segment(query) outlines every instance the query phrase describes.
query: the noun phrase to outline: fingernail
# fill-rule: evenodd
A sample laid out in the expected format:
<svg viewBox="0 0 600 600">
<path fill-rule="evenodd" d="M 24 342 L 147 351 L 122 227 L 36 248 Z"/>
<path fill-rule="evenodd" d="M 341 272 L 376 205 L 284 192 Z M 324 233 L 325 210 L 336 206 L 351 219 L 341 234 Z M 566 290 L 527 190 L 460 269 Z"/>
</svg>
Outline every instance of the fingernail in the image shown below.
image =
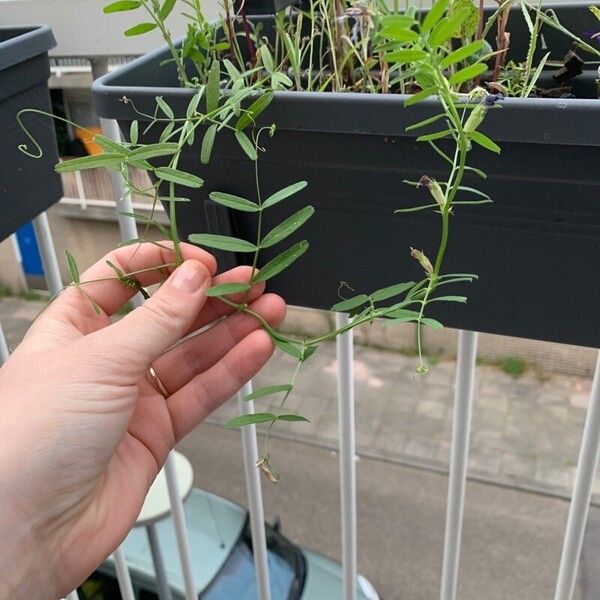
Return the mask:
<svg viewBox="0 0 600 600">
<path fill-rule="evenodd" d="M 207 275 L 206 271 L 198 261 L 190 260 L 185 262 L 175 270 L 172 276 L 171 285 L 175 288 L 186 293 L 193 293 L 198 291 L 202 286 L 206 279 Z"/>
</svg>

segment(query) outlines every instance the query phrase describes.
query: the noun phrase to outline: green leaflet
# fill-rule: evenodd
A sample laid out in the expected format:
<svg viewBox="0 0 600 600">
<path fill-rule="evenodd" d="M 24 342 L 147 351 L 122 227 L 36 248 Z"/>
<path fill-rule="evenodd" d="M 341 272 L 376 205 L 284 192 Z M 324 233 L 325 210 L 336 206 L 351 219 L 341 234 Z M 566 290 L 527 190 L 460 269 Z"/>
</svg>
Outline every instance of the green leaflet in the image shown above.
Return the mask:
<svg viewBox="0 0 600 600">
<path fill-rule="evenodd" d="M 412 49 L 402 49 L 386 53 L 384 56 L 385 61 L 394 63 L 403 64 L 423 60 L 428 57 L 428 53 L 422 50 Z"/>
<path fill-rule="evenodd" d="M 304 355 L 301 347 L 286 341 L 274 337 L 273 340 L 276 346 L 284 352 L 299 360 L 303 360 Z"/>
<path fill-rule="evenodd" d="M 422 101 L 436 93 L 436 88 L 427 88 L 415 94 L 409 96 L 405 101 L 404 105 L 407 107 L 415 104 Z"/>
<path fill-rule="evenodd" d="M 434 329 L 439 330 L 443 329 L 443 324 L 436 320 L 435 319 L 423 317 L 420 322 Z"/>
<path fill-rule="evenodd" d="M 242 399 L 245 401 L 249 401 L 283 392 L 290 392 L 293 388 L 293 384 L 282 384 L 278 385 L 269 386 L 258 389 L 247 395 Z"/>
<path fill-rule="evenodd" d="M 284 188 L 275 193 L 270 196 L 262 203 L 262 207 L 265 208 L 272 206 L 294 194 L 303 189 L 308 185 L 306 181 L 299 181 Z"/>
<path fill-rule="evenodd" d="M 141 6 L 140 0 L 119 0 L 108 5 L 103 8 L 103 12 L 106 14 L 134 10 Z"/>
<path fill-rule="evenodd" d="M 471 187 L 463 186 L 459 186 L 457 189 L 460 191 L 464 191 L 472 193 L 487 200 L 491 200 L 490 199 L 489 195 L 481 191 Z"/>
<path fill-rule="evenodd" d="M 428 33 L 434 26 L 438 24 L 444 13 L 448 5 L 450 0 L 438 0 L 432 7 L 425 17 L 421 25 L 421 31 L 424 33 Z"/>
<path fill-rule="evenodd" d="M 137 120 L 131 122 L 130 129 L 129 139 L 132 144 L 137 144 L 138 140 L 139 125 Z"/>
<path fill-rule="evenodd" d="M 463 83 L 474 79 L 487 71 L 487 66 L 483 63 L 475 63 L 455 73 L 449 80 L 450 85 L 458 87 Z"/>
<path fill-rule="evenodd" d="M 271 83 L 273 89 L 278 89 L 281 87 L 291 87 L 293 84 L 292 80 L 286 75 L 283 73 L 278 72 L 274 72 L 271 76 Z"/>
<path fill-rule="evenodd" d="M 78 284 L 80 283 L 80 276 L 78 267 L 74 258 L 68 250 L 65 250 L 69 272 L 73 283 Z"/>
<path fill-rule="evenodd" d="M 415 286 L 415 282 L 408 282 L 392 285 L 381 289 L 374 292 L 370 295 L 371 300 L 374 302 L 382 301 L 393 297 L 399 295 Z"/>
<path fill-rule="evenodd" d="M 257 151 L 254 145 L 245 133 L 241 131 L 235 131 L 235 136 L 239 144 L 242 149 L 250 159 L 254 161 L 257 160 Z"/>
<path fill-rule="evenodd" d="M 300 68 L 300 50 L 294 44 L 290 36 L 287 32 L 284 32 L 283 39 L 288 57 L 291 65 L 292 69 L 297 70 Z"/>
<path fill-rule="evenodd" d="M 384 316 L 391 318 L 398 319 L 402 319 L 406 322 L 415 321 L 419 319 L 419 313 L 407 309 L 390 307 L 390 309 L 385 311 Z"/>
<path fill-rule="evenodd" d="M 268 280 L 281 272 L 287 268 L 308 250 L 309 245 L 307 241 L 301 241 L 296 244 L 273 259 L 263 266 L 253 280 L 253 283 L 256 283 Z"/>
<path fill-rule="evenodd" d="M 174 119 L 174 114 L 172 109 L 171 108 L 162 97 L 158 96 L 154 99 L 156 99 L 157 104 L 165 115 L 170 119 Z"/>
<path fill-rule="evenodd" d="M 361 306 L 369 302 L 369 297 L 365 294 L 361 294 L 354 297 L 341 301 L 337 303 L 332 306 L 331 310 L 337 312 L 346 312 L 352 310 Z"/>
<path fill-rule="evenodd" d="M 177 0 L 165 0 L 163 4 L 160 9 L 159 14 L 161 20 L 164 22 L 172 11 L 175 5 Z"/>
<path fill-rule="evenodd" d="M 317 351 L 318 347 L 318 345 L 311 345 L 304 347 L 304 349 L 302 355 L 302 361 L 305 361 Z"/>
<path fill-rule="evenodd" d="M 94 134 L 93 139 L 94 143 L 98 144 L 105 152 L 112 153 L 119 153 L 126 157 L 129 153 L 129 150 L 125 148 L 119 143 L 100 134 Z"/>
<path fill-rule="evenodd" d="M 468 8 L 462 8 L 454 13 L 454 14 L 441 20 L 435 27 L 430 34 L 429 43 L 432 47 L 437 48 L 456 35 L 459 31 L 464 21 L 468 18 L 470 11 Z"/>
<path fill-rule="evenodd" d="M 481 51 L 485 44 L 484 40 L 476 40 L 476 41 L 461 47 L 447 55 L 440 63 L 440 66 L 445 69 L 452 65 L 462 61 L 469 57 L 477 54 Z"/>
<path fill-rule="evenodd" d="M 253 252 L 257 250 L 256 245 L 242 239 L 216 234 L 191 234 L 188 238 L 190 242 L 212 248 L 236 252 Z"/>
<path fill-rule="evenodd" d="M 253 424 L 263 423 L 276 420 L 277 416 L 271 413 L 253 413 L 255 414 L 241 415 L 231 419 L 224 424 L 228 428 L 237 428 Z"/>
<path fill-rule="evenodd" d="M 273 95 L 271 92 L 267 92 L 254 101 L 240 116 L 235 125 L 236 130 L 240 131 L 256 121 L 256 118 L 266 109 L 273 99 Z"/>
<path fill-rule="evenodd" d="M 439 139 L 445 138 L 453 134 L 453 130 L 449 129 L 440 131 L 420 136 L 415 140 L 419 142 L 431 141 Z"/>
<path fill-rule="evenodd" d="M 436 203 L 432 203 L 432 204 L 417 206 L 399 209 L 394 210 L 394 214 L 405 213 L 416 212 L 433 208 L 438 209 L 439 205 Z"/>
<path fill-rule="evenodd" d="M 380 32 L 381 35 L 391 40 L 398 42 L 402 42 L 417 41 L 419 37 L 418 33 L 409 28 L 404 28 L 392 25 L 392 26 L 384 24 Z"/>
<path fill-rule="evenodd" d="M 74 171 L 103 167 L 112 167 L 118 165 L 125 161 L 123 154 L 119 153 L 110 153 L 106 152 L 102 154 L 86 156 L 65 161 L 58 163 L 55 167 L 55 171 L 59 173 L 64 173 Z"/>
<path fill-rule="evenodd" d="M 194 95 L 190 101 L 186 110 L 186 117 L 189 119 L 193 118 L 195 115 L 199 104 L 205 90 L 203 85 Z"/>
<path fill-rule="evenodd" d="M 246 283 L 227 283 L 223 284 L 220 284 L 207 289 L 206 295 L 210 297 L 218 297 L 230 294 L 233 294 L 246 291 L 250 289 L 250 285 Z"/>
<path fill-rule="evenodd" d="M 219 204 L 238 210 L 246 212 L 256 212 L 260 211 L 260 207 L 253 202 L 244 198 L 235 195 L 222 192 L 211 192 L 209 195 L 210 199 Z"/>
<path fill-rule="evenodd" d="M 501 148 L 487 136 L 477 131 L 473 131 L 469 133 L 469 137 L 478 144 L 483 147 L 495 153 L 501 153 Z"/>
<path fill-rule="evenodd" d="M 282 415 L 278 415 L 277 420 L 282 421 L 293 422 L 297 421 L 310 422 L 307 418 L 300 415 L 290 414 L 286 414 Z"/>
<path fill-rule="evenodd" d="M 295 213 L 273 229 L 261 240 L 260 247 L 265 248 L 271 247 L 286 238 L 302 226 L 314 213 L 314 208 L 311 206 L 306 206 Z"/>
<path fill-rule="evenodd" d="M 130 37 L 144 34 L 153 30 L 156 29 L 157 25 L 153 23 L 147 23 L 141 23 L 134 26 L 124 31 L 124 36 Z"/>
<path fill-rule="evenodd" d="M 177 143 L 169 142 L 165 142 L 165 143 L 149 144 L 131 151 L 130 157 L 135 160 L 144 160 L 157 157 L 173 155 L 179 150 L 179 146 Z"/>
<path fill-rule="evenodd" d="M 459 11 L 463 9 L 467 10 L 467 14 L 455 36 L 455 38 L 470 38 L 476 33 L 479 21 L 479 12 L 472 0 L 454 0 L 448 12 L 448 16 L 451 17 Z"/>
<path fill-rule="evenodd" d="M 440 301 L 445 302 L 451 302 L 466 303 L 468 298 L 464 296 L 452 295 L 448 295 L 446 296 L 441 296 L 429 299 L 428 302 Z"/>
<path fill-rule="evenodd" d="M 204 135 L 202 142 L 200 159 L 202 164 L 207 164 L 209 163 L 216 135 L 217 129 L 217 124 L 211 124 L 207 129 Z"/>
<path fill-rule="evenodd" d="M 273 73 L 274 67 L 273 59 L 267 45 L 263 45 L 259 47 L 259 52 L 262 63 L 268 73 Z"/>
<path fill-rule="evenodd" d="M 446 117 L 446 113 L 441 113 L 434 116 L 423 120 L 419 122 L 405 128 L 405 131 L 411 131 L 416 129 L 421 128 L 434 123 L 441 119 Z"/>
<path fill-rule="evenodd" d="M 206 90 L 206 107 L 208 114 L 214 111 L 218 108 L 219 98 L 220 74 L 220 62 L 216 59 L 212 64 L 209 72 Z"/>
<path fill-rule="evenodd" d="M 159 137 L 159 142 L 162 143 L 166 142 L 174 133 L 175 125 L 175 121 L 169 121 L 165 126 Z M 179 128 L 178 132 L 181 130 Z"/>
<path fill-rule="evenodd" d="M 236 82 L 238 80 L 242 78 L 242 73 L 227 59 L 223 59 L 223 63 L 228 74 L 232 81 L 232 82 Z"/>
<path fill-rule="evenodd" d="M 155 174 L 157 178 L 181 185 L 193 188 L 200 188 L 203 184 L 203 180 L 199 177 L 195 175 L 169 167 L 159 167 L 155 169 Z"/>
<path fill-rule="evenodd" d="M 474 167 L 466 166 L 465 167 L 465 171 L 473 172 L 483 179 L 487 179 L 487 174 L 483 171 L 480 169 Z"/>
</svg>

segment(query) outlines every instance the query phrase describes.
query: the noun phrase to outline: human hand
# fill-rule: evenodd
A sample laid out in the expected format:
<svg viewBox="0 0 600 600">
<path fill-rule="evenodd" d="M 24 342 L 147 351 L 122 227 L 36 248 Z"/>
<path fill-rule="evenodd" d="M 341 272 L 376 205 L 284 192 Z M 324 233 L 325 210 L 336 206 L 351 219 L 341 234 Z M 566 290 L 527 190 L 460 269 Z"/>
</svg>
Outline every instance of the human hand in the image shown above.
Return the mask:
<svg viewBox="0 0 600 600">
<path fill-rule="evenodd" d="M 145 243 L 138 248 L 120 247 L 81 275 L 81 282 L 103 279 L 81 286 L 103 311 L 98 315 L 82 291 L 70 286 L 37 318 L 25 338 L 0 371 L 0 540 L 0 598 L 51 599 L 61 597 L 74 588 L 120 544 L 135 521 L 150 486 L 174 445 L 249 380 L 267 361 L 273 350 L 272 341 L 253 318 L 237 312 L 217 299 L 206 298 L 205 290 L 213 284 L 249 280 L 249 267 L 239 267 L 212 279 L 217 266 L 212 255 L 187 243 L 181 245 L 184 262 L 145 304 L 112 325 L 109 319 L 136 291 L 120 285 L 106 259 L 126 273 L 149 269 L 135 276 L 144 287 L 162 280 L 160 272 L 149 268 L 173 261 L 173 251 Z M 248 296 L 252 309 L 276 327 L 284 317 L 285 305 L 277 295 L 263 294 L 264 285 L 255 285 Z M 169 394 L 165 400 L 148 371 L 151 365 Z M 227 317 L 207 330 L 171 348 L 182 338 L 222 318 Z"/>
</svg>

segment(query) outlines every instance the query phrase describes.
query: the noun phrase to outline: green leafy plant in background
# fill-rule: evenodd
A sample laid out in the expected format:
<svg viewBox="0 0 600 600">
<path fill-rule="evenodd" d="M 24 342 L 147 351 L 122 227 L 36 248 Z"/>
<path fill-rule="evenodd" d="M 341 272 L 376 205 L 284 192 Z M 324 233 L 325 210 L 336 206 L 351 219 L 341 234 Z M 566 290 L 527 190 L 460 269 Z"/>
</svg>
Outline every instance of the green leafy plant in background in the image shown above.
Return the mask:
<svg viewBox="0 0 600 600">
<path fill-rule="evenodd" d="M 502 360 L 501 367 L 504 373 L 514 378 L 518 378 L 524 373 L 526 369 L 526 365 L 522 358 L 515 357 L 507 357 Z"/>
<path fill-rule="evenodd" d="M 464 296 L 438 293 L 443 286 L 474 281 L 475 274 L 443 274 L 443 263 L 450 238 L 451 222 L 464 205 L 491 203 L 491 199 L 481 190 L 463 185 L 467 173 L 485 180 L 486 174 L 467 160 L 474 146 L 498 154 L 501 148 L 479 130 L 490 110 L 499 110 L 501 97 L 479 85 L 493 59 L 496 79 L 501 71 L 507 47 L 493 50 L 484 38 L 495 23 L 499 32 L 506 32 L 506 12 L 511 2 L 502 2 L 484 25 L 482 12 L 469 0 L 439 0 L 423 15 L 411 7 L 389 9 L 384 3 L 362 0 L 349 4 L 331 0 L 315 0 L 307 11 L 299 11 L 293 20 L 281 14 L 275 16 L 276 38 L 271 46 L 254 24 L 225 0 L 223 17 L 214 23 L 206 21 L 199 0 L 179 0 L 190 23 L 183 43 L 176 47 L 165 21 L 176 7 L 176 0 L 120 0 L 107 5 L 104 12 L 144 11 L 144 20 L 124 32 L 129 37 L 158 29 L 166 42 L 181 85 L 192 89 L 185 115 L 179 117 L 163 97 L 157 97 L 153 114 L 142 113 L 128 98 L 123 98 L 137 117 L 131 124 L 128 142 L 119 143 L 99 134 L 88 133 L 104 153 L 61 162 L 55 167 L 59 173 L 103 167 L 120 173 L 127 191 L 166 205 L 171 225 L 164 227 L 151 215 L 126 214 L 144 224 L 140 238 L 125 242 L 132 245 L 146 242 L 149 229 L 155 227 L 174 244 L 174 260 L 151 268 L 165 273 L 182 262 L 177 225 L 177 204 L 189 201 L 182 190 L 211 185 L 178 166 L 184 149 L 201 140 L 199 161 L 208 164 L 217 135 L 232 135 L 255 168 L 256 188 L 241 196 L 212 190 L 209 198 L 228 209 L 257 215 L 257 228 L 253 241 L 203 232 L 191 235 L 189 241 L 211 249 L 249 254 L 252 266 L 249 280 L 214 286 L 206 293 L 258 320 L 278 348 L 295 358 L 296 364 L 291 381 L 255 390 L 245 400 L 279 397 L 279 410 L 242 415 L 227 422 L 227 427 L 267 424 L 264 448 L 257 465 L 272 482 L 279 478 L 269 461 L 269 433 L 278 422 L 307 421 L 306 417 L 284 411 L 301 369 L 321 343 L 381 317 L 393 324 L 416 323 L 420 376 L 427 372 L 421 341 L 423 327 L 442 328 L 441 323 L 425 315 L 432 302 L 467 302 Z M 331 310 L 351 313 L 349 324 L 316 337 L 297 338 L 276 331 L 247 305 L 250 286 L 270 280 L 298 260 L 310 247 L 307 240 L 289 246 L 264 265 L 260 252 L 283 243 L 314 215 L 313 206 L 304 206 L 271 230 L 263 231 L 263 213 L 307 187 L 307 181 L 294 182 L 264 199 L 261 190 L 260 163 L 262 137 L 277 135 L 276 126 L 258 127 L 259 116 L 263 121 L 276 91 L 285 89 L 382 93 L 413 92 L 405 101 L 405 107 L 436 97 L 438 112 L 406 129 L 424 133 L 416 141 L 429 146 L 447 166 L 447 176 L 439 181 L 424 173 L 419 180 L 404 183 L 422 189 L 429 200 L 421 205 L 398 209 L 395 213 L 433 211 L 439 215 L 440 235 L 436 254 L 430 257 L 417 247 L 409 250 L 424 272 L 421 280 L 400 283 L 370 292 L 341 298 Z M 518 94 L 527 97 L 533 90 L 546 60 L 533 69 L 535 45 L 542 24 L 562 27 L 552 15 L 523 3 L 523 16 L 530 25 L 531 42 Z M 115 280 L 146 295 L 136 276 L 141 272 L 124 272 L 112 265 Z M 75 260 L 70 253 L 66 253 L 73 286 L 87 295 Z M 22 144 L 21 150 L 36 158 L 43 151 L 21 122 L 22 112 L 18 118 L 34 149 Z M 149 173 L 151 183 L 144 189 L 131 178 L 130 167 Z M 159 142 L 146 144 L 142 141 L 152 127 L 160 131 Z"/>
</svg>

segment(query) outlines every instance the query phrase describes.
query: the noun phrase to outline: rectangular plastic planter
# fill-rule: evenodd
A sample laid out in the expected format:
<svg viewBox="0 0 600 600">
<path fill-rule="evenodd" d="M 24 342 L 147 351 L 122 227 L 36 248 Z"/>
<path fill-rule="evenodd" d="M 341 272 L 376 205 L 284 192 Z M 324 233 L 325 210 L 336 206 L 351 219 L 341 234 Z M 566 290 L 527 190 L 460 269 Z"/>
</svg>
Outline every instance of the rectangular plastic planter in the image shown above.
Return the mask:
<svg viewBox="0 0 600 600">
<path fill-rule="evenodd" d="M 478 148 L 469 153 L 469 163 L 488 172 L 487 181 L 468 177 L 464 184 L 484 189 L 495 201 L 494 205 L 455 208 L 444 272 L 477 272 L 479 281 L 451 292 L 468 294 L 469 306 L 432 304 L 432 310 L 447 326 L 600 347 L 600 260 L 600 99 L 510 99 L 502 102 L 502 110 L 490 112 L 483 130 L 502 146 L 501 157 Z M 435 100 L 404 108 L 404 96 L 396 95 L 278 92 L 261 122 L 277 124 L 274 138 L 260 138 L 267 151 L 260 156 L 261 185 L 264 196 L 295 181 L 306 179 L 310 185 L 297 196 L 266 211 L 265 232 L 306 203 L 315 206 L 316 214 L 289 243 L 307 238 L 312 247 L 298 262 L 268 285 L 293 304 L 327 309 L 338 300 L 337 287 L 344 280 L 360 294 L 400 281 L 422 279 L 422 270 L 409 255 L 410 246 L 422 249 L 433 258 L 439 236 L 439 217 L 431 211 L 394 216 L 394 209 L 430 202 L 427 192 L 402 184 L 404 179 L 416 180 L 425 175 L 442 179 L 447 173 L 447 165 L 425 144 L 415 142 L 415 134 L 404 131 L 407 126 L 440 111 Z M 253 164 L 246 158 L 229 132 L 218 136 L 209 166 L 199 163 L 201 134 L 184 153 L 178 167 L 204 177 L 205 187 L 184 192 L 193 202 L 178 204 L 178 224 L 182 240 L 194 232 L 230 233 L 252 240 L 256 230 L 254 216 L 222 210 L 207 198 L 214 189 L 254 198 Z M 156 96 L 161 96 L 182 116 L 192 91 L 177 88 L 175 71 L 157 66 L 168 54 L 161 48 L 98 80 L 93 87 L 95 109 L 101 117 L 118 119 L 126 132 L 135 115 L 130 106 L 119 101 L 124 95 L 132 99 L 140 112 L 154 113 Z M 595 22 L 584 4 L 570 1 L 566 7 L 555 5 L 562 21 L 576 33 Z M 549 31 L 544 38 L 555 59 L 563 57 L 570 43 Z M 594 74 L 581 76 L 577 91 L 593 94 Z M 512 17 L 513 41 L 524 33 L 519 20 Z M 264 262 L 283 249 L 279 247 L 263 254 Z M 147 141 L 157 139 L 159 131 L 153 131 Z"/>
<path fill-rule="evenodd" d="M 61 179 L 54 171 L 53 166 L 59 159 L 53 122 L 48 117 L 30 113 L 24 115 L 23 120 L 43 150 L 43 156 L 36 161 L 21 152 L 17 146 L 27 143 L 29 151 L 34 152 L 35 148 L 18 125 L 17 115 L 20 110 L 30 108 L 46 111 L 51 110 L 48 82 L 50 74 L 48 50 L 57 45 L 51 30 L 47 25 L 16 27 L 0 27 L 0 131 L 2 135 L 2 153 L 0 159 L 0 241 L 59 200 L 62 195 Z"/>
</svg>

